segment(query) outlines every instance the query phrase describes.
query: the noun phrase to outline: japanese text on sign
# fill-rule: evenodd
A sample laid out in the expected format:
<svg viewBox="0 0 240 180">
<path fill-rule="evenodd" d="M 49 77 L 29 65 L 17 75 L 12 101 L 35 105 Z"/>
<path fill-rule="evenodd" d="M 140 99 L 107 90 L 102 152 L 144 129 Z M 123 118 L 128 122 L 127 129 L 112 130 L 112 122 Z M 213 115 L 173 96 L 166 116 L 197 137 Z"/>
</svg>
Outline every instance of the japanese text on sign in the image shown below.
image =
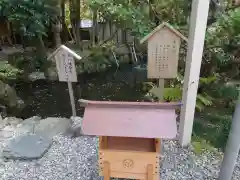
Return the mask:
<svg viewBox="0 0 240 180">
<path fill-rule="evenodd" d="M 70 82 L 77 82 L 77 77 L 76 73 L 75 62 L 73 56 L 66 51 L 61 51 L 55 56 L 56 60 L 57 69 L 58 71 L 59 81 Z"/>
</svg>

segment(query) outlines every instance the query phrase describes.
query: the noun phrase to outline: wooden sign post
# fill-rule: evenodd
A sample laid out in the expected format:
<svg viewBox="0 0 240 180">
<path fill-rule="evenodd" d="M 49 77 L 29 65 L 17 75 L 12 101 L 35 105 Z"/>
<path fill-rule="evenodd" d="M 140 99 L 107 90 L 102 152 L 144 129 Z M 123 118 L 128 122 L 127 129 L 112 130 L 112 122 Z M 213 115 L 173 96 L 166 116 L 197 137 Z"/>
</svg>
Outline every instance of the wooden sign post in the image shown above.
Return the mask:
<svg viewBox="0 0 240 180">
<path fill-rule="evenodd" d="M 77 82 L 77 75 L 76 70 L 74 57 L 75 58 L 79 60 L 82 58 L 74 52 L 68 48 L 66 46 L 62 45 L 54 52 L 50 55 L 48 59 L 54 57 L 56 64 L 59 80 L 59 81 L 66 82 L 67 82 L 68 86 L 69 93 L 72 110 L 72 114 L 74 118 L 76 116 L 76 112 L 75 103 L 72 85 L 72 82 Z"/>
<path fill-rule="evenodd" d="M 158 85 L 161 97 L 160 95 L 159 99 L 160 101 L 164 101 L 164 87 L 165 83 L 164 79 L 159 79 Z"/>
<path fill-rule="evenodd" d="M 159 86 L 161 93 L 160 101 L 161 101 L 165 98 L 163 98 L 164 94 L 164 79 L 176 78 L 178 69 L 179 51 L 180 47 L 181 39 L 187 41 L 187 38 L 182 35 L 181 33 L 176 30 L 170 25 L 169 24 L 164 22 L 153 30 L 151 33 L 144 37 L 141 41 L 141 43 L 148 42 L 148 69 L 147 74 L 149 79 L 150 78 L 159 79 Z"/>
</svg>

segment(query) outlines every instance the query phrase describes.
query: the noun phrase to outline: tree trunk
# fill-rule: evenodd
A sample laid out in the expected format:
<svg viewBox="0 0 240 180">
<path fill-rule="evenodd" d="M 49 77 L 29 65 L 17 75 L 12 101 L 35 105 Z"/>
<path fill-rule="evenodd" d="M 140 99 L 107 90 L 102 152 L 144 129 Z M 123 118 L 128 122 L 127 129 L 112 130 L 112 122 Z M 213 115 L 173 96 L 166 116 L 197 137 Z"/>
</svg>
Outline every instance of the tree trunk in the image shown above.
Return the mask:
<svg viewBox="0 0 240 180">
<path fill-rule="evenodd" d="M 152 7 L 154 7 L 154 2 L 155 4 L 154 0 L 149 0 L 149 16 L 151 21 L 153 21 L 156 25 L 157 27 L 159 24 L 159 20 L 157 16 L 156 15 L 156 11 L 155 13 Z"/>
<path fill-rule="evenodd" d="M 53 27 L 54 39 L 56 48 L 60 46 L 61 44 L 61 25 L 60 18 L 61 14 L 60 3 L 57 4 L 58 11 L 58 15 L 56 16 L 56 20 L 54 24 L 53 23 Z"/>
<path fill-rule="evenodd" d="M 37 55 L 41 60 L 43 64 L 42 66 L 45 76 L 47 77 L 48 74 L 47 73 L 48 64 L 47 57 L 47 52 L 44 42 L 42 38 L 42 35 L 37 35 L 37 40 L 36 44 L 37 42 L 36 46 L 37 50 Z"/>
<path fill-rule="evenodd" d="M 43 40 L 41 35 L 38 35 L 38 40 L 37 49 L 40 56 L 45 58 L 47 55 L 47 51 Z"/>
<path fill-rule="evenodd" d="M 93 20 L 92 35 L 92 46 L 95 46 L 96 35 L 97 21 L 97 10 L 93 9 Z"/>
<path fill-rule="evenodd" d="M 221 14 L 222 16 L 223 11 L 224 13 L 225 7 L 225 0 L 219 0 L 218 12 L 220 16 Z"/>
<path fill-rule="evenodd" d="M 61 34 L 60 36 L 61 32 L 61 25 L 60 20 L 57 20 L 56 24 L 52 25 L 54 26 L 53 29 L 54 35 L 55 45 L 57 49 L 60 45 L 61 47 Z"/>
<path fill-rule="evenodd" d="M 75 24 L 76 30 L 75 28 L 76 34 L 76 42 L 79 46 L 81 43 L 80 31 L 81 23 L 80 10 L 81 6 L 80 4 L 80 0 L 76 0 L 76 26 Z"/>
<path fill-rule="evenodd" d="M 226 0 L 218 0 L 220 6 L 224 7 L 225 1 Z"/>
<path fill-rule="evenodd" d="M 149 0 L 149 18 L 152 20 L 154 20 L 154 12 L 152 8 L 153 3 L 154 4 L 153 0 Z"/>
<path fill-rule="evenodd" d="M 64 42 L 68 41 L 68 33 L 67 26 L 65 22 L 66 15 L 65 12 L 65 0 L 62 0 L 61 3 L 61 16 L 62 30 L 62 41 Z"/>
<path fill-rule="evenodd" d="M 72 31 L 74 38 L 76 44 L 76 38 L 77 40 L 76 33 L 76 25 L 75 27 L 76 23 L 76 5 L 74 0 L 69 0 L 69 6 L 70 14 L 70 18 L 72 29 Z"/>
<path fill-rule="evenodd" d="M 24 35 L 23 37 L 22 33 L 20 33 L 20 37 L 23 49 L 26 49 L 26 43 L 25 45 Z"/>
</svg>

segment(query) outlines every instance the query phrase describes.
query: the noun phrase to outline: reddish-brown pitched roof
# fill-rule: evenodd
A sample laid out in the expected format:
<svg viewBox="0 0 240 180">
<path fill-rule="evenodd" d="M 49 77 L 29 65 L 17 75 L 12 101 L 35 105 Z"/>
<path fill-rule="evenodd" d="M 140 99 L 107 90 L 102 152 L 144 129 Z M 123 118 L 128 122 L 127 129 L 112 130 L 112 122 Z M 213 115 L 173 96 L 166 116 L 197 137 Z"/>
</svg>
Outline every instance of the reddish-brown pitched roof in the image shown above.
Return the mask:
<svg viewBox="0 0 240 180">
<path fill-rule="evenodd" d="M 177 132 L 175 108 L 181 104 L 177 103 L 162 103 L 140 102 L 123 102 L 101 101 L 93 101 L 79 100 L 85 107 L 85 111 L 83 119 L 83 133 L 87 135 L 108 136 L 130 137 L 153 138 L 166 138 L 168 139 L 175 138 Z"/>
</svg>

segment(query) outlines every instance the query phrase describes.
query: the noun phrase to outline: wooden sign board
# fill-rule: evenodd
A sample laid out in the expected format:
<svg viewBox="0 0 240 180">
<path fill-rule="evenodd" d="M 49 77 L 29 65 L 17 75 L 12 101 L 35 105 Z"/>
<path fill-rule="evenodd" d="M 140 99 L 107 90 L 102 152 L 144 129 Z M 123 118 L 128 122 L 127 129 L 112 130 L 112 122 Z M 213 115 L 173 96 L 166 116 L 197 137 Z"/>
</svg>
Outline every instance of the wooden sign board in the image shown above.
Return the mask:
<svg viewBox="0 0 240 180">
<path fill-rule="evenodd" d="M 173 34 L 166 32 L 168 31 L 164 29 L 159 33 L 158 33 L 151 37 L 148 44 L 148 78 L 159 78 L 163 79 L 170 78 L 175 78 L 177 75 L 178 65 L 178 61 L 180 42 L 180 38 L 176 36 Z"/>
<path fill-rule="evenodd" d="M 55 56 L 57 69 L 58 73 L 59 81 L 68 82 L 77 82 L 77 76 L 75 64 L 75 61 L 72 55 L 67 51 L 63 49 L 61 49 Z"/>
<path fill-rule="evenodd" d="M 175 78 L 177 75 L 178 66 L 179 52 L 180 47 L 181 39 L 187 40 L 180 32 L 176 31 L 173 27 L 166 23 L 162 23 L 149 34 L 141 40 L 141 43 L 148 42 L 148 78 L 160 79 Z"/>
<path fill-rule="evenodd" d="M 76 115 L 76 112 L 75 103 L 72 85 L 72 82 L 77 82 L 77 75 L 76 70 L 74 57 L 75 58 L 79 60 L 82 58 L 73 51 L 67 47 L 63 45 L 62 45 L 54 51 L 48 58 L 48 60 L 55 58 L 57 70 L 58 73 L 59 81 L 66 82 L 67 82 L 68 86 L 69 93 L 71 104 L 73 117 L 77 116 Z"/>
</svg>

